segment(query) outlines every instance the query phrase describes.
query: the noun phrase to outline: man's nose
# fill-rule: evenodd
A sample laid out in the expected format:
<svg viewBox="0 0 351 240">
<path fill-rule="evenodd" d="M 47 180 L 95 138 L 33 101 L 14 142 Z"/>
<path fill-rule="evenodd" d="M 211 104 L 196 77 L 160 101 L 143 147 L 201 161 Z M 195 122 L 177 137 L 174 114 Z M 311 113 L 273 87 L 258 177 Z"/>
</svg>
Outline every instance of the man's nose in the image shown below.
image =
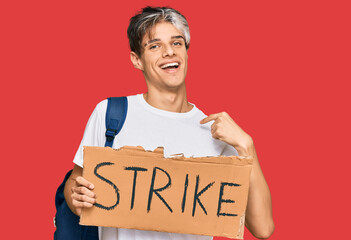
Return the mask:
<svg viewBox="0 0 351 240">
<path fill-rule="evenodd" d="M 163 55 L 163 57 L 170 56 L 176 55 L 175 54 L 175 52 L 172 45 L 165 45 Z"/>
</svg>

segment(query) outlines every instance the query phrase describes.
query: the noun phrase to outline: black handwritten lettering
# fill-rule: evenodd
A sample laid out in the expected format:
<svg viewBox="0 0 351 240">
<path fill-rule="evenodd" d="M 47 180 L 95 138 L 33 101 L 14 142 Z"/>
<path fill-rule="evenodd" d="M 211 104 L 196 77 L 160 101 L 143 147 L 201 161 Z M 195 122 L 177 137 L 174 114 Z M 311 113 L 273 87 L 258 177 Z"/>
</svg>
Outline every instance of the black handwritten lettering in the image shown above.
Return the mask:
<svg viewBox="0 0 351 240">
<path fill-rule="evenodd" d="M 114 163 L 108 162 L 103 162 L 98 164 L 97 164 L 95 168 L 94 169 L 94 173 L 98 178 L 112 186 L 114 189 L 117 197 L 116 202 L 114 205 L 110 206 L 105 206 L 101 204 L 97 203 L 95 203 L 95 206 L 102 209 L 107 210 L 113 210 L 119 203 L 120 198 L 119 191 L 116 185 L 109 180 L 102 176 L 97 172 L 100 167 L 114 165 Z"/>
<path fill-rule="evenodd" d="M 192 216 L 194 216 L 196 207 L 196 203 L 198 203 L 206 215 L 207 215 L 207 212 L 205 208 L 199 198 L 202 194 L 210 188 L 215 182 L 210 183 L 198 193 L 199 177 L 199 175 L 197 175 L 196 178 L 196 182 L 194 198 L 193 207 Z"/>
<path fill-rule="evenodd" d="M 160 192 L 166 189 L 171 186 L 171 178 L 169 174 L 164 170 L 160 168 L 156 167 L 154 167 L 152 176 L 150 188 L 149 195 L 147 210 L 149 213 L 152 200 L 153 194 L 154 194 L 163 202 L 170 212 L 173 212 L 171 208 L 160 194 L 159 192 Z M 156 176 L 156 170 L 159 170 L 166 174 L 166 175 L 168 178 L 168 183 L 164 186 L 160 188 L 156 189 L 154 189 L 154 185 Z"/>
<path fill-rule="evenodd" d="M 132 190 L 131 205 L 130 209 L 132 210 L 134 206 L 135 192 L 136 186 L 137 172 L 140 171 L 144 172 L 148 170 L 146 168 L 138 167 L 125 167 L 125 170 L 129 170 L 134 171 L 133 186 Z"/>
<path fill-rule="evenodd" d="M 182 209 L 182 213 L 184 213 L 185 207 L 186 197 L 188 185 L 188 174 L 186 174 L 186 177 L 184 187 L 184 191 L 183 195 L 182 206 L 181 205 Z"/>
<path fill-rule="evenodd" d="M 224 182 L 221 182 L 219 197 L 217 213 L 218 218 L 220 216 L 237 216 L 237 214 L 227 213 L 222 213 L 221 210 L 221 206 L 222 202 L 227 203 L 235 203 L 235 201 L 230 199 L 222 199 L 224 191 L 224 187 L 227 186 L 236 187 L 240 186 L 240 184 Z"/>
</svg>

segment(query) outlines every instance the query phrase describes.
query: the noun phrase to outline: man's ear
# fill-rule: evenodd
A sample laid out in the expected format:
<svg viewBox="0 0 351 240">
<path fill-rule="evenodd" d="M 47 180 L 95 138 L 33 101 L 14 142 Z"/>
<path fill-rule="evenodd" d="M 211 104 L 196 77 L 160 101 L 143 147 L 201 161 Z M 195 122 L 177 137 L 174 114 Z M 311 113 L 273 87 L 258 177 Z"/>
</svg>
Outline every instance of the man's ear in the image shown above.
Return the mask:
<svg viewBox="0 0 351 240">
<path fill-rule="evenodd" d="M 131 61 L 135 68 L 136 68 L 143 71 L 143 65 L 140 58 L 138 56 L 135 52 L 131 51 L 130 55 Z"/>
</svg>

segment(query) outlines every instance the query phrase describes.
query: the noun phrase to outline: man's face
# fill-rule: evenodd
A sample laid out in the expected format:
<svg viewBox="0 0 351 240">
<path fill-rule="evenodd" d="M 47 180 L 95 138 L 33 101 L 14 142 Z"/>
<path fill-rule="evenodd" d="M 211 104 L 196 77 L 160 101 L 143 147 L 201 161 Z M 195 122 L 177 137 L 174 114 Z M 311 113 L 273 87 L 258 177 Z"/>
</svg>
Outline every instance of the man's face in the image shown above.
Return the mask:
<svg viewBox="0 0 351 240">
<path fill-rule="evenodd" d="M 134 61 L 132 55 L 132 61 L 134 66 L 142 70 L 148 86 L 147 88 L 154 87 L 161 91 L 164 90 L 175 90 L 186 84 L 185 83 L 185 79 L 187 71 L 187 63 L 188 57 L 183 34 L 169 22 L 162 22 L 154 26 L 151 30 L 150 39 L 147 33 L 142 40 L 142 53 L 140 59 L 134 54 Z"/>
</svg>

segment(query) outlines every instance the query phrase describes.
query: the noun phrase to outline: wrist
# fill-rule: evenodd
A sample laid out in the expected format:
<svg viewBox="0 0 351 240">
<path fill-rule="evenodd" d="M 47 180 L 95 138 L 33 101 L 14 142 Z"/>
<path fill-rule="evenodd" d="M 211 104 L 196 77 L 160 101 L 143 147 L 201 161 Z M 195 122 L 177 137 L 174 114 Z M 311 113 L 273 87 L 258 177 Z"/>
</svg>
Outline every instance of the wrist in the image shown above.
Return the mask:
<svg viewBox="0 0 351 240">
<path fill-rule="evenodd" d="M 252 152 L 254 148 L 254 146 L 252 138 L 248 136 L 248 138 L 244 141 L 235 146 L 234 146 L 237 151 L 240 157 L 241 156 L 252 156 L 253 154 Z"/>
</svg>

